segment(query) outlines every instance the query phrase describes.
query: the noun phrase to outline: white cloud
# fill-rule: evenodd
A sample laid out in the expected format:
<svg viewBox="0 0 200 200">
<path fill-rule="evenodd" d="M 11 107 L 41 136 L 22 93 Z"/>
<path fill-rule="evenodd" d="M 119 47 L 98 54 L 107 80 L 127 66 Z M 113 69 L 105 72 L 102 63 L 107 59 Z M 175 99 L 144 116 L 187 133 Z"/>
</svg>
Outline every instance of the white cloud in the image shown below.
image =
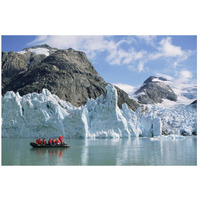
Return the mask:
<svg viewBox="0 0 200 200">
<path fill-rule="evenodd" d="M 196 78 L 195 80 L 191 80 L 193 76 L 193 74 L 189 71 L 185 69 L 184 70 L 178 71 L 174 71 L 174 77 L 171 76 L 166 74 L 160 73 L 156 73 L 155 72 L 156 76 L 166 78 L 168 80 L 173 82 L 177 84 L 188 84 L 192 83 L 193 84 L 192 82 L 196 82 Z"/>
<path fill-rule="evenodd" d="M 129 64 L 135 61 L 142 59 L 146 53 L 147 52 L 143 50 L 141 51 L 136 52 L 134 49 L 135 48 L 130 48 L 129 51 L 126 51 L 121 48 L 117 48 L 113 51 L 108 52 L 110 53 L 108 57 L 107 56 L 107 61 L 111 64 L 116 65 L 125 64 Z"/>
<path fill-rule="evenodd" d="M 173 80 L 173 77 L 165 74 L 160 73 L 156 73 L 157 78 L 158 77 L 162 77 L 170 81 Z"/>
<path fill-rule="evenodd" d="M 188 79 L 192 78 L 192 73 L 190 71 L 186 70 L 182 70 L 180 73 L 180 74 L 183 78 Z"/>
<path fill-rule="evenodd" d="M 177 66 L 179 61 L 179 62 L 184 60 L 188 58 L 189 52 L 182 50 L 181 47 L 173 45 L 172 43 L 172 39 L 169 37 L 162 39 L 159 43 L 157 49 L 158 50 L 154 52 L 149 54 L 149 60 L 155 60 L 161 58 L 177 58 L 178 60 L 176 61 L 174 62 L 174 66 Z"/>
<path fill-rule="evenodd" d="M 171 67 L 175 68 L 185 66 L 181 63 L 184 61 L 193 53 L 191 50 L 184 50 L 179 46 L 173 45 L 172 43 L 172 39 L 171 37 L 167 37 L 163 39 L 156 45 L 156 49 L 155 51 L 148 54 L 148 56 L 146 56 L 144 64 L 150 61 L 161 59 L 164 59 L 168 64 L 169 68 Z"/>
<path fill-rule="evenodd" d="M 179 46 L 172 44 L 172 37 L 167 37 L 158 42 L 156 36 L 147 36 L 149 35 L 135 37 L 131 36 L 121 37 L 117 41 L 111 36 L 63 36 L 58 36 L 55 35 L 51 36 L 37 36 L 35 40 L 27 45 L 36 45 L 45 43 L 53 47 L 64 49 L 71 48 L 76 49 L 74 50 L 84 51 L 90 59 L 94 58 L 101 52 L 106 52 L 106 56 L 105 60 L 111 65 L 126 65 L 128 69 L 134 71 L 143 72 L 147 70 L 146 63 L 159 59 L 164 59 L 168 62 L 170 66 L 176 68 L 181 66 L 181 62 L 187 59 L 192 52 L 184 50 Z M 145 41 L 146 46 L 149 45 L 153 46 L 153 50 L 151 51 L 144 47 L 138 50 L 134 46 L 136 39 Z M 126 45 L 126 48 L 123 46 Z"/>
<path fill-rule="evenodd" d="M 35 40 L 29 43 L 29 45 L 36 45 L 45 43 L 53 47 L 59 48 L 62 49 L 73 48 L 77 50 L 85 50 L 89 52 L 94 51 L 103 51 L 105 50 L 107 45 L 108 45 L 106 39 L 105 41 L 104 36 L 58 36 L 54 35 L 52 36 L 37 36 Z"/>
<path fill-rule="evenodd" d="M 116 83 L 112 84 L 114 85 L 125 91 L 127 93 L 133 93 L 135 91 L 135 87 L 134 87 L 131 85 L 120 83 Z"/>
<path fill-rule="evenodd" d="M 162 56 L 171 57 L 182 56 L 184 55 L 184 51 L 181 48 L 181 47 L 173 45 L 172 44 L 172 39 L 169 37 L 162 39 L 160 43 L 160 50 L 162 54 Z"/>
<path fill-rule="evenodd" d="M 128 64 L 134 61 L 135 60 L 141 59 L 146 52 L 144 50 L 137 52 L 132 48 L 128 49 L 127 51 L 122 48 L 121 47 L 122 44 L 126 44 L 130 45 L 131 43 L 135 41 L 135 40 L 130 37 L 122 38 L 122 39 L 118 41 L 114 41 L 111 36 L 38 36 L 35 40 L 28 44 L 29 46 L 34 45 L 43 44 L 45 43 L 53 47 L 64 49 L 71 48 L 82 51 L 86 52 L 89 58 L 93 58 L 94 57 L 100 52 L 106 51 L 108 54 L 106 58 L 107 61 L 112 65 Z"/>
<path fill-rule="evenodd" d="M 155 42 L 154 44 L 156 38 L 158 38 L 154 35 L 139 35 L 135 37 L 140 38 L 138 39 L 143 40 L 148 44 L 152 46 L 155 46 Z"/>
<path fill-rule="evenodd" d="M 140 72 L 144 71 L 144 62 L 140 61 L 138 65 L 138 71 Z"/>
</svg>

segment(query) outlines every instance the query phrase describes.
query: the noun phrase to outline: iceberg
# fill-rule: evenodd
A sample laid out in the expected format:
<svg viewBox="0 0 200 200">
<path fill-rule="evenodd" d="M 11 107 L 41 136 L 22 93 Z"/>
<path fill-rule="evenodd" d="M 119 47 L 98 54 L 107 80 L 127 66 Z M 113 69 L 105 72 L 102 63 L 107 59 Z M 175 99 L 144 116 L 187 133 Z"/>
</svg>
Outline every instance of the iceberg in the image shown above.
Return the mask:
<svg viewBox="0 0 200 200">
<path fill-rule="evenodd" d="M 21 97 L 19 93 L 15 93 L 11 91 L 6 93 L 2 98 L 2 137 L 55 137 L 62 135 L 68 138 L 72 137 L 73 138 L 79 137 L 88 138 L 126 138 L 143 136 L 141 137 L 156 137 L 161 136 L 163 131 L 179 135 L 184 131 L 189 135 L 196 130 L 196 112 L 193 107 L 181 108 L 175 111 L 153 107 L 147 111 L 145 111 L 139 108 L 135 112 L 128 108 L 127 104 L 123 104 L 121 110 L 117 105 L 117 91 L 113 85 L 108 84 L 106 87 L 107 93 L 105 99 L 102 95 L 95 99 L 89 99 L 85 105 L 80 107 L 75 107 L 70 103 L 62 100 L 57 96 L 50 93 L 47 89 L 43 89 L 41 94 L 33 93 L 25 95 Z"/>
</svg>

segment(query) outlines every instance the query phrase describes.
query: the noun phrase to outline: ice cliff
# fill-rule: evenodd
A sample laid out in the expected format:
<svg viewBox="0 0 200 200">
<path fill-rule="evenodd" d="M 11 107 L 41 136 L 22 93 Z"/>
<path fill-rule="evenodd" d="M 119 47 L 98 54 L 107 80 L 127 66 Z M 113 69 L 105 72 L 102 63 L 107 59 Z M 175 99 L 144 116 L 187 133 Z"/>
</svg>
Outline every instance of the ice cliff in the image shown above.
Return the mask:
<svg viewBox="0 0 200 200">
<path fill-rule="evenodd" d="M 74 107 L 71 103 L 61 100 L 55 95 L 51 94 L 47 89 L 43 89 L 42 93 L 33 93 L 25 95 L 22 97 L 18 94 L 20 93 L 8 92 L 2 97 L 2 137 L 55 137 L 62 134 L 66 137 L 136 137 L 140 136 L 149 137 L 157 136 L 161 135 L 163 131 L 176 134 L 187 133 L 188 135 L 196 131 L 196 112 L 193 107 L 181 108 L 175 111 L 172 111 L 153 108 L 145 112 L 139 109 L 135 112 L 129 109 L 127 105 L 123 104 L 121 110 L 117 105 L 117 91 L 113 85 L 107 85 L 106 88 L 107 92 L 105 100 L 103 94 L 95 100 L 93 99 L 89 99 L 85 106 L 78 107 Z"/>
</svg>

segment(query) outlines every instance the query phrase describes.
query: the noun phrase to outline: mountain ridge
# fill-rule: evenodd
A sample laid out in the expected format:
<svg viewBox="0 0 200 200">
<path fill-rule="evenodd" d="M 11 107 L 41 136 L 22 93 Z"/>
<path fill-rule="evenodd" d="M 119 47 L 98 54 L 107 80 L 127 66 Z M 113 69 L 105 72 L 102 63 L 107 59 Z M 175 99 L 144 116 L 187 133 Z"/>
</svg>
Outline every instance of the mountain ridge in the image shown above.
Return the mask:
<svg viewBox="0 0 200 200">
<path fill-rule="evenodd" d="M 68 101 L 75 106 L 80 106 L 86 104 L 87 100 L 91 98 L 95 99 L 101 95 L 101 94 L 106 95 L 106 91 L 105 87 L 108 83 L 100 76 L 91 63 L 84 52 L 77 51 L 70 48 L 66 50 L 60 50 L 50 51 L 49 54 L 41 54 L 46 47 L 51 48 L 50 46 L 42 45 L 44 46 L 39 45 L 39 46 L 27 48 L 21 52 L 2 52 L 2 92 L 3 96 L 7 91 L 19 92 L 20 95 L 24 95 L 29 93 L 36 92 L 40 93 L 44 87 L 52 93 L 57 95 L 60 99 Z M 124 91 L 116 87 L 118 95 L 118 105 L 121 109 L 123 103 L 126 103 L 132 110 L 136 110 L 139 105 L 134 100 L 130 99 Z M 28 51 L 33 48 L 41 51 Z"/>
<path fill-rule="evenodd" d="M 136 98 L 137 98 L 139 103 L 144 104 L 149 104 L 162 103 L 163 99 L 167 99 L 171 101 L 177 101 L 177 96 L 169 85 L 165 84 L 167 83 L 167 79 L 160 77 L 150 76 L 150 77 L 146 79 L 140 88 L 135 92 Z"/>
</svg>

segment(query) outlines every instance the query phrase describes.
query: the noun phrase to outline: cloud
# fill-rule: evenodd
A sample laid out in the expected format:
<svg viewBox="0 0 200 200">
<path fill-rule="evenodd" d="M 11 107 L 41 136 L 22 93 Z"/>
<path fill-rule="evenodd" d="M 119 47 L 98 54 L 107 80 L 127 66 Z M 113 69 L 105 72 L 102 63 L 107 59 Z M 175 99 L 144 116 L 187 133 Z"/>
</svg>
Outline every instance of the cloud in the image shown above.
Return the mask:
<svg viewBox="0 0 200 200">
<path fill-rule="evenodd" d="M 190 50 L 186 51 L 184 50 L 179 46 L 173 45 L 172 42 L 172 38 L 170 37 L 169 37 L 162 39 L 159 43 L 157 49 L 158 50 L 154 52 L 149 54 L 149 56 L 148 60 L 155 60 L 161 58 L 165 58 L 163 59 L 170 58 L 174 58 L 176 59 L 173 64 L 174 67 L 178 66 L 180 62 L 186 60 L 188 57 L 192 52 Z"/>
<path fill-rule="evenodd" d="M 94 58 L 98 53 L 107 51 L 107 55 L 106 59 L 109 64 L 114 65 L 128 64 L 135 60 L 141 59 L 146 52 L 145 51 L 141 51 L 137 52 L 132 48 L 125 50 L 120 46 L 124 44 L 125 44 L 129 45 L 135 41 L 135 39 L 130 37 L 122 37 L 122 39 L 118 41 L 114 41 L 114 39 L 110 36 L 37 36 L 36 39 L 28 44 L 30 46 L 42 44 L 46 43 L 47 44 L 53 47 L 59 48 L 62 49 L 72 48 L 77 50 L 86 52 L 89 58 Z"/>
<path fill-rule="evenodd" d="M 182 69 L 184 70 L 178 71 L 175 73 L 174 72 L 175 77 L 173 77 L 169 75 L 161 73 L 156 73 L 155 72 L 156 76 L 166 78 L 166 79 L 175 83 L 175 85 L 181 85 L 183 88 L 185 84 L 188 85 L 195 85 L 196 83 L 196 79 L 192 79 L 193 76 L 192 72 L 188 71 L 190 70 Z"/>
<path fill-rule="evenodd" d="M 125 65 L 130 70 L 140 72 L 148 71 L 147 70 L 146 64 L 150 62 L 155 60 L 162 59 L 167 61 L 169 66 L 175 68 L 180 67 L 182 62 L 190 56 L 192 52 L 184 50 L 179 46 L 172 44 L 172 37 L 166 37 L 158 41 L 158 38 L 155 36 L 147 36 L 149 35 L 141 36 L 122 36 L 118 37 L 108 36 L 71 36 L 60 36 L 54 35 L 52 36 L 37 36 L 36 39 L 28 44 L 30 46 L 37 45 L 45 43 L 53 47 L 64 49 L 72 48 L 76 50 L 83 51 L 86 53 L 89 59 L 93 59 L 98 56 L 100 52 L 105 52 L 106 54 L 105 60 L 111 65 Z M 136 50 L 135 44 L 136 44 L 138 39 L 145 42 L 145 45 Z M 149 46 L 153 47 L 153 49 L 149 50 Z"/>
<path fill-rule="evenodd" d="M 37 36 L 35 40 L 29 43 L 28 45 L 34 45 L 43 44 L 45 43 L 53 47 L 62 49 L 73 48 L 77 50 L 84 50 L 88 52 L 103 51 L 105 51 L 107 46 L 110 46 L 104 38 L 104 36 L 60 36 L 54 35 L 52 36 Z"/>
<path fill-rule="evenodd" d="M 135 87 L 134 87 L 131 85 L 120 83 L 116 83 L 112 84 L 114 85 L 125 91 L 127 93 L 133 93 L 135 91 Z"/>
<path fill-rule="evenodd" d="M 146 53 L 146 51 L 142 50 L 143 51 L 138 51 L 138 52 L 133 49 L 135 48 L 130 48 L 129 51 L 126 51 L 121 48 L 116 48 L 115 51 L 109 51 L 110 54 L 109 55 L 107 58 L 107 60 L 110 64 L 114 65 L 129 64 L 135 61 L 142 59 Z"/>
<path fill-rule="evenodd" d="M 184 51 L 181 48 L 181 47 L 173 45 L 172 44 L 172 39 L 169 37 L 166 38 L 161 40 L 160 45 L 160 51 L 162 55 L 162 56 L 169 57 L 183 56 L 184 55 Z"/>
<path fill-rule="evenodd" d="M 141 70 L 141 69 L 146 69 L 145 66 L 146 63 L 157 60 L 162 60 L 168 63 L 168 67 L 169 69 L 171 68 L 184 67 L 183 62 L 183 61 L 187 60 L 190 55 L 195 52 L 193 52 L 190 50 L 184 50 L 179 46 L 173 45 L 172 43 L 172 39 L 171 37 L 168 37 L 164 38 L 159 42 L 156 44 L 154 41 L 154 49 L 156 49 L 152 52 L 148 52 L 146 56 L 142 59 L 138 65 L 139 73 Z M 142 70 L 143 71 L 145 70 Z"/>
<path fill-rule="evenodd" d="M 175 79 L 171 76 L 161 73 L 156 73 L 157 78 L 158 77 L 162 77 L 165 78 L 170 81 L 171 80 Z"/>
<path fill-rule="evenodd" d="M 186 70 L 182 70 L 180 73 L 181 75 L 184 79 L 188 79 L 192 78 L 192 73 L 190 71 Z"/>
<path fill-rule="evenodd" d="M 142 62 L 139 62 L 138 67 L 138 71 L 140 72 L 144 71 L 144 62 L 140 61 Z"/>
<path fill-rule="evenodd" d="M 155 41 L 157 37 L 158 36 L 152 35 L 139 35 L 135 37 L 139 38 L 137 39 L 143 40 L 148 44 L 152 46 L 155 46 Z"/>
<path fill-rule="evenodd" d="M 132 62 L 138 61 L 137 63 L 137 67 L 130 65 L 128 67 L 130 70 L 135 71 L 142 72 L 147 71 L 149 68 L 146 67 L 146 64 L 152 61 L 154 61 L 160 59 L 165 60 L 168 64 L 169 68 L 173 67 L 174 68 L 182 66 L 182 62 L 186 60 L 192 53 L 192 51 L 190 50 L 184 50 L 179 46 L 172 44 L 172 38 L 170 37 L 163 38 L 160 42 L 156 42 L 157 37 L 155 36 L 135 36 L 141 40 L 145 41 L 146 45 L 151 45 L 154 49 L 150 51 L 144 50 L 140 50 L 140 52 L 137 52 L 138 55 L 141 54 L 141 56 L 138 60 L 132 57 L 132 60 L 129 58 Z"/>
</svg>

